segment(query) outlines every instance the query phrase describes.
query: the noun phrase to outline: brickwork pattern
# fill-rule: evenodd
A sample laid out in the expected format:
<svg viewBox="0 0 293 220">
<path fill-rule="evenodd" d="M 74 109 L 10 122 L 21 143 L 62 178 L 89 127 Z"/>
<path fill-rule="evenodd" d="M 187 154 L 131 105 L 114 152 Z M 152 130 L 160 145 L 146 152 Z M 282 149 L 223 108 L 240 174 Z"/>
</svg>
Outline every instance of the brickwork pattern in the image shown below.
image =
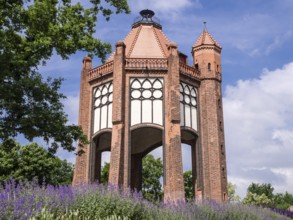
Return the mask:
<svg viewBox="0 0 293 220">
<path fill-rule="evenodd" d="M 88 137 L 90 137 L 90 108 L 91 110 L 90 103 L 91 95 L 90 86 L 88 83 L 89 78 L 88 77 L 88 72 L 91 68 L 91 62 L 92 62 L 90 57 L 85 57 L 83 60 L 83 65 L 81 74 L 80 89 L 80 94 L 79 117 L 79 124 L 81 127 L 83 131 L 87 136 Z M 88 161 L 87 159 L 89 155 L 88 156 L 89 145 L 86 145 L 82 148 L 78 147 L 77 151 L 84 151 L 81 155 L 76 157 L 75 169 L 73 181 L 73 185 L 83 184 L 88 182 Z"/>
<path fill-rule="evenodd" d="M 179 98 L 180 94 L 179 87 L 179 58 L 177 48 L 175 44 L 169 46 L 170 54 L 168 61 L 169 67 L 168 72 L 166 89 L 165 98 L 165 106 L 166 112 L 165 116 L 164 153 L 164 201 L 173 201 L 184 200 L 184 187 L 183 176 L 181 144 L 180 112 L 180 105 Z"/>
<path fill-rule="evenodd" d="M 188 143 L 192 148 L 192 162 L 193 182 L 196 198 L 199 202 L 202 198 L 220 201 L 227 199 L 227 178 L 225 148 L 222 101 L 221 80 L 221 48 L 216 45 L 195 45 L 192 50 L 194 62 L 194 66 L 190 66 L 179 61 L 177 45 L 171 42 L 162 34 L 161 30 L 154 30 L 157 41 L 166 43 L 161 49 L 167 57 L 162 59 L 154 58 L 130 58 L 126 55 L 131 52 L 133 48 L 126 48 L 125 44 L 134 46 L 130 41 L 135 41 L 140 33 L 141 26 L 131 32 L 131 36 L 127 38 L 126 42 L 119 41 L 116 45 L 116 49 L 108 63 L 94 69 L 91 68 L 91 59 L 87 56 L 83 61 L 83 69 L 81 75 L 79 124 L 90 140 L 93 124 L 92 115 L 92 94 L 91 89 L 98 84 L 103 83 L 103 80 L 113 78 L 113 101 L 110 168 L 109 182 L 120 186 L 141 189 L 142 179 L 142 154 L 131 154 L 131 146 L 130 111 L 130 76 L 140 77 L 147 77 L 151 75 L 159 76 L 164 78 L 164 112 L 162 141 L 163 146 L 164 180 L 164 201 L 176 201 L 184 199 L 184 190 L 182 156 L 181 144 L 183 140 L 180 122 L 180 96 L 179 83 L 182 81 L 198 87 L 198 136 Z M 76 158 L 76 163 L 73 184 L 85 183 L 100 179 L 101 165 L 101 151 L 91 139 L 91 143 L 83 148 L 84 153 Z"/>
</svg>

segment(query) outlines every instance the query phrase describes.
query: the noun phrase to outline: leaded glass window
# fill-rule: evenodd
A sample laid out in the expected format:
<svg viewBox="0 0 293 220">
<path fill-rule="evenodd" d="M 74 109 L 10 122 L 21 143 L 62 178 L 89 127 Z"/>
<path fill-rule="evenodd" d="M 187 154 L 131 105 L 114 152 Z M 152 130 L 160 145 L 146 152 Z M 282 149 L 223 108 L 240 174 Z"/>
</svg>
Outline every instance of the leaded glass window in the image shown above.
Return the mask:
<svg viewBox="0 0 293 220">
<path fill-rule="evenodd" d="M 93 92 L 94 100 L 94 133 L 101 130 L 101 129 L 108 128 L 112 128 L 112 112 L 113 92 L 113 86 L 112 82 L 108 82 L 108 83 L 102 85 L 95 88 L 94 88 Z"/>
<path fill-rule="evenodd" d="M 131 89 L 130 93 L 131 101 L 131 126 L 136 124 L 145 123 L 152 123 L 156 124 L 163 125 L 163 78 L 131 78 L 130 81 Z"/>
<path fill-rule="evenodd" d="M 194 87 L 185 83 L 181 82 L 180 85 L 180 102 L 181 126 L 191 127 L 192 128 L 197 131 L 197 89 Z"/>
</svg>

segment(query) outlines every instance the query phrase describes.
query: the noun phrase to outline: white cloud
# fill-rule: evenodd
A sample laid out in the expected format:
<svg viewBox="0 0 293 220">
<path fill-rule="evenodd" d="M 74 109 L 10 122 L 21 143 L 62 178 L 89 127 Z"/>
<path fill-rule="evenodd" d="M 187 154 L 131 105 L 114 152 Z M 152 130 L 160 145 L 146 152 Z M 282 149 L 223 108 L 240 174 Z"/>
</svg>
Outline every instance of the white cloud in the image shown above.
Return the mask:
<svg viewBox="0 0 293 220">
<path fill-rule="evenodd" d="M 292 146 L 293 142 L 293 127 L 292 123 L 293 119 L 293 88 L 292 84 L 293 80 L 293 62 L 286 65 L 281 69 L 277 69 L 273 71 L 265 70 L 258 79 L 243 80 L 239 80 L 235 86 L 226 86 L 224 101 L 225 130 L 226 136 L 228 171 L 229 179 L 236 182 L 233 183 L 239 186 L 239 191 L 243 194 L 246 190 L 241 187 L 248 187 L 244 183 L 258 182 L 271 183 L 278 190 L 282 192 L 287 190 L 292 192 L 293 176 L 292 160 L 293 150 Z"/>
</svg>

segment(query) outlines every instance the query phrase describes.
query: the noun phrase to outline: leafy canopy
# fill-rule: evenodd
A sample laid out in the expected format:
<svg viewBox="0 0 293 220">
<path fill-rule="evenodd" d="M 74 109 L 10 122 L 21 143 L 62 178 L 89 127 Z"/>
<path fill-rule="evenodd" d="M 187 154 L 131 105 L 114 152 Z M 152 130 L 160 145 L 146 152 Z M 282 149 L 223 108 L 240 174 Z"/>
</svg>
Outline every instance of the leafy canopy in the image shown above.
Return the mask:
<svg viewBox="0 0 293 220">
<path fill-rule="evenodd" d="M 194 193 L 193 180 L 192 171 L 190 170 L 186 171 L 183 174 L 184 181 L 185 197 L 187 200 L 191 200 L 194 199 Z"/>
<path fill-rule="evenodd" d="M 35 143 L 29 144 L 24 146 L 20 146 L 20 144 L 12 140 L 6 140 L 4 143 L 0 144 L 0 183 L 11 178 L 12 178 L 18 181 L 21 180 L 32 180 L 35 178 L 37 178 L 40 184 L 44 182 L 47 184 L 58 185 L 71 184 L 73 175 L 73 165 L 69 163 L 65 160 L 61 160 L 57 157 L 52 155 L 40 146 Z"/>
<path fill-rule="evenodd" d="M 161 201 L 163 196 L 162 185 L 159 178 L 163 177 L 163 163 L 161 159 L 162 158 L 159 158 L 155 159 L 153 155 L 149 154 L 142 159 L 142 190 L 143 196 L 147 199 L 151 201 Z"/>
<path fill-rule="evenodd" d="M 143 196 L 147 199 L 151 201 L 158 201 L 162 200 L 163 193 L 160 178 L 163 177 L 163 164 L 161 158 L 155 159 L 150 153 L 143 158 L 142 163 L 142 190 Z M 102 168 L 101 174 L 101 178 L 100 182 L 103 183 L 107 183 L 108 181 L 109 175 L 110 163 L 105 162 L 104 166 Z"/>
<path fill-rule="evenodd" d="M 36 137 L 42 137 L 46 141 L 51 142 L 50 151 L 54 153 L 60 146 L 70 151 L 74 150 L 73 141 L 80 140 L 81 143 L 86 143 L 86 138 L 79 127 L 67 124 L 67 116 L 64 112 L 61 100 L 65 98 L 59 91 L 63 79 L 44 79 L 38 71 L 38 65 L 45 65 L 47 60 L 55 53 L 65 59 L 77 51 L 86 51 L 90 54 L 95 55 L 105 60 L 106 55 L 111 49 L 110 44 L 104 43 L 94 37 L 98 14 L 101 13 L 108 20 L 115 9 L 116 13 L 129 12 L 127 0 L 90 0 L 90 5 L 87 9 L 79 3 L 74 4 L 69 0 L 0 0 L 0 106 L 0 137 L 3 141 L 22 133 L 29 141 Z"/>
<path fill-rule="evenodd" d="M 293 205 L 293 195 L 287 192 L 283 193 L 278 193 L 274 194 L 274 189 L 270 183 L 265 183 L 261 184 L 257 183 L 254 183 L 250 184 L 247 190 L 247 194 L 245 198 L 244 198 L 242 202 L 246 204 L 253 204 L 260 205 L 277 208 L 282 209 L 286 209 Z"/>
<path fill-rule="evenodd" d="M 103 168 L 102 166 L 101 174 L 101 178 L 100 182 L 103 184 L 104 184 L 108 183 L 109 175 L 110 167 L 110 163 L 106 162 L 105 161 Z"/>
<path fill-rule="evenodd" d="M 228 197 L 229 201 L 233 201 L 236 202 L 240 201 L 240 196 L 238 195 L 236 195 L 236 188 L 237 188 L 235 184 L 233 184 L 230 182 L 228 182 Z"/>
</svg>

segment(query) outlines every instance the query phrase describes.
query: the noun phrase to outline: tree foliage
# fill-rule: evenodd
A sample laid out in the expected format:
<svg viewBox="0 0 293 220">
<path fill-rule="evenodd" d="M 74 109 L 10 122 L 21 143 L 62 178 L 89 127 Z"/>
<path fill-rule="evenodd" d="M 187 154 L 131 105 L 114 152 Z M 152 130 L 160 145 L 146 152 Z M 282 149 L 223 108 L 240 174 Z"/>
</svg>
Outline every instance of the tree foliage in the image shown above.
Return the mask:
<svg viewBox="0 0 293 220">
<path fill-rule="evenodd" d="M 149 200 L 154 201 L 161 201 L 163 196 L 162 185 L 159 178 L 163 177 L 163 164 L 161 158 L 159 158 L 155 159 L 153 155 L 149 154 L 143 158 L 142 163 L 142 192 L 144 197 Z"/>
<path fill-rule="evenodd" d="M 243 203 L 246 204 L 261 205 L 265 205 L 267 206 L 272 204 L 273 194 L 274 189 L 271 185 L 270 183 L 259 184 L 257 183 L 254 183 L 250 184 L 247 190 L 247 194 L 245 198 L 243 199 Z"/>
<path fill-rule="evenodd" d="M 236 201 L 234 202 L 240 201 L 240 196 L 236 195 L 236 185 L 231 183 L 232 182 L 228 182 L 228 197 L 229 201 Z"/>
<path fill-rule="evenodd" d="M 261 205 L 266 206 L 272 203 L 272 200 L 270 199 L 264 194 L 259 195 L 255 193 L 249 192 L 247 192 L 247 194 L 245 198 L 244 198 L 242 202 L 245 204 L 257 205 Z"/>
<path fill-rule="evenodd" d="M 192 172 L 190 169 L 189 171 L 185 171 L 183 174 L 184 180 L 185 198 L 188 200 L 194 199 L 194 192 L 193 181 Z"/>
<path fill-rule="evenodd" d="M 152 155 L 148 154 L 143 158 L 142 163 L 142 192 L 144 197 L 149 200 L 154 201 L 159 201 L 161 200 L 163 195 L 162 186 L 160 180 L 161 177 L 163 177 L 163 164 L 161 158 L 155 159 Z M 102 168 L 101 173 L 101 183 L 107 183 L 108 181 L 109 175 L 110 163 L 106 162 Z"/>
<path fill-rule="evenodd" d="M 103 184 L 107 183 L 109 178 L 110 164 L 111 163 L 105 162 L 103 168 L 102 166 L 101 174 L 101 178 L 100 182 Z"/>
<path fill-rule="evenodd" d="M 99 12 L 108 19 L 116 8 L 116 13 L 129 12 L 126 0 L 106 0 L 102 2 L 98 0 L 91 0 L 88 8 L 83 7 L 79 2 L 74 4 L 69 0 L 0 0 L 0 95 L 0 139 L 4 141 L 19 134 L 23 134 L 28 140 L 41 136 L 46 141 L 51 143 L 50 151 L 54 153 L 60 146 L 70 151 L 74 150 L 73 141 L 80 139 L 80 143 L 85 143 L 86 139 L 79 127 L 67 124 L 67 116 L 64 112 L 61 100 L 66 97 L 59 92 L 60 87 L 63 79 L 44 79 L 38 71 L 38 65 L 45 65 L 46 61 L 55 53 L 65 59 L 77 51 L 85 51 L 98 56 L 104 60 L 106 55 L 111 49 L 110 44 L 104 43 L 93 37 Z"/>
<path fill-rule="evenodd" d="M 161 201 L 163 196 L 162 185 L 159 178 L 163 177 L 163 163 L 161 159 L 162 158 L 159 158 L 155 159 L 153 155 L 149 154 L 142 159 L 142 193 L 145 198 L 152 201 Z"/>
<path fill-rule="evenodd" d="M 6 140 L 4 143 L 0 144 L 0 183 L 10 178 L 14 178 L 16 180 L 32 180 L 35 178 L 37 178 L 40 184 L 44 182 L 48 184 L 57 185 L 71 184 L 73 175 L 73 165 L 69 163 L 65 160 L 61 160 L 57 157 L 49 153 L 44 149 L 35 143 L 30 144 L 23 146 L 16 142 L 12 140 Z"/>
<path fill-rule="evenodd" d="M 262 194 L 266 195 L 269 199 L 272 199 L 274 195 L 273 194 L 274 189 L 270 183 L 266 183 L 260 184 L 256 183 L 252 183 L 251 186 L 250 184 L 247 190 L 249 192 L 254 193 L 258 195 L 262 195 Z"/>
<path fill-rule="evenodd" d="M 285 194 L 281 193 L 276 193 L 278 194 L 274 195 L 273 201 L 276 207 L 276 208 L 283 209 L 287 209 L 292 206 L 293 206 L 293 195 L 287 192 L 283 193 Z"/>
<path fill-rule="evenodd" d="M 288 192 L 282 193 L 278 193 L 274 194 L 274 189 L 270 183 L 266 183 L 262 184 L 253 183 L 248 187 L 246 196 L 243 200 L 243 203 L 248 204 L 264 205 L 266 206 L 283 209 L 286 209 L 293 205 L 293 195 L 289 194 Z"/>
</svg>

